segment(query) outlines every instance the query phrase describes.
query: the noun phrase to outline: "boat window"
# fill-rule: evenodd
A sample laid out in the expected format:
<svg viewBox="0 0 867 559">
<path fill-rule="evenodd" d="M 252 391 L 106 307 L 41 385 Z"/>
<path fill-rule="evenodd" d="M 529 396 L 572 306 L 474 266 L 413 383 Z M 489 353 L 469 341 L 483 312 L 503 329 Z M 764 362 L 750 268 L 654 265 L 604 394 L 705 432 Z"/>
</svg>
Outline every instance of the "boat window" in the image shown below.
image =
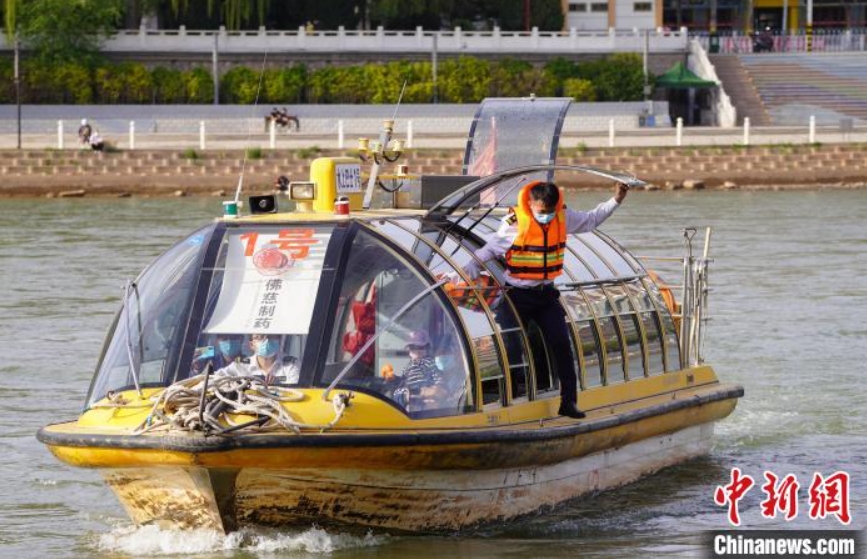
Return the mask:
<svg viewBox="0 0 867 559">
<path fill-rule="evenodd" d="M 611 303 L 611 307 L 617 312 L 619 321 L 623 331 L 626 354 L 628 358 L 628 376 L 633 379 L 644 376 L 644 361 L 642 337 L 638 316 L 633 309 L 631 301 L 627 294 L 627 288 L 620 282 L 619 284 L 609 285 L 603 288 Z"/>
<path fill-rule="evenodd" d="M 628 360 L 628 374 L 631 379 L 636 379 L 644 376 L 644 362 L 641 337 L 641 333 L 637 315 L 633 313 L 619 315 L 619 320 L 625 339 L 625 349 Z"/>
<path fill-rule="evenodd" d="M 579 258 L 590 267 L 596 278 L 603 279 L 609 279 L 615 277 L 615 275 L 610 268 L 586 243 L 586 237 L 596 238 L 593 233 L 583 233 L 573 236 L 574 242 L 569 245 L 575 250 Z"/>
<path fill-rule="evenodd" d="M 680 360 L 681 359 L 677 333 L 671 315 L 663 309 L 659 314 L 662 320 L 664 336 L 666 359 L 666 371 L 678 371 L 682 369 Z"/>
<path fill-rule="evenodd" d="M 329 385 L 357 355 L 356 360 L 337 386 L 356 389 L 379 395 L 414 417 L 457 414 L 471 409 L 473 404 L 472 379 L 466 352 L 452 314 L 446 309 L 441 289 L 430 291 L 409 308 L 405 306 L 430 287 L 432 281 L 396 251 L 367 231 L 361 230 L 353 240 L 343 275 L 334 328 L 319 385 Z"/>
<path fill-rule="evenodd" d="M 579 335 L 580 341 L 579 346 L 583 354 L 584 364 L 584 389 L 602 385 L 603 384 L 601 363 L 601 353 L 598 334 L 596 329 L 595 324 L 592 320 L 586 320 L 575 323 Z"/>
<path fill-rule="evenodd" d="M 676 371 L 681 370 L 680 359 L 680 351 L 678 339 L 678 334 L 670 312 L 655 282 L 649 280 L 642 283 L 647 287 L 647 291 L 658 311 L 658 316 L 661 321 L 666 357 L 666 371 Z"/>
<path fill-rule="evenodd" d="M 657 313 L 653 312 L 642 312 L 640 316 L 643 325 L 647 342 L 648 355 L 649 375 L 653 375 L 663 373 L 665 369 L 664 366 L 662 337 L 660 333 L 659 323 L 657 319 Z"/>
<path fill-rule="evenodd" d="M 600 256 L 609 266 L 613 268 L 617 275 L 622 276 L 631 276 L 635 274 L 635 270 L 632 267 L 624 258 L 622 254 L 594 232 L 582 235 L 582 240 Z"/>
<path fill-rule="evenodd" d="M 616 252 L 628 262 L 634 273 L 640 273 L 644 272 L 644 268 L 640 262 L 628 251 L 616 241 L 604 233 L 596 229 L 595 234 L 613 247 Z"/>
<path fill-rule="evenodd" d="M 567 240 L 567 246 L 568 250 L 565 252 L 564 263 L 565 268 L 568 273 L 575 278 L 575 281 L 581 282 L 595 280 L 594 276 L 587 266 L 576 256 L 572 247 L 575 241 Z"/>
<path fill-rule="evenodd" d="M 186 323 L 206 247 L 215 227 L 210 225 L 197 231 L 159 257 L 136 280 L 134 289 L 129 291 L 124 304 L 108 337 L 110 341 L 103 354 L 88 396 L 88 407 L 103 398 L 107 393 L 133 388 L 135 384 L 131 371 L 130 362 L 134 362 L 140 385 L 160 385 L 168 383 L 173 367 L 170 358 L 178 354 L 183 335 L 179 335 Z"/>
<path fill-rule="evenodd" d="M 333 227 L 329 225 L 268 226 L 269 225 L 231 227 L 224 237 L 214 269 L 205 313 L 206 318 L 188 371 L 181 373 L 198 374 L 210 363 L 216 375 L 233 375 L 256 374 L 272 377 L 276 383 L 298 384 L 303 358 L 303 353 L 312 318 L 313 308 Z"/>
<path fill-rule="evenodd" d="M 624 381 L 624 363 L 622 351 L 622 346 L 616 322 L 613 316 L 599 317 L 598 322 L 601 329 L 600 333 L 607 357 L 607 384 L 612 384 Z"/>
<path fill-rule="evenodd" d="M 384 220 L 378 220 L 371 222 L 382 234 L 409 251 L 415 252 L 418 246 L 419 242 L 416 236 L 413 232 L 417 232 L 420 224 L 419 219 L 395 219 L 394 223 Z"/>
<path fill-rule="evenodd" d="M 525 341 L 525 337 L 521 330 L 514 308 L 502 295 L 486 293 L 491 301 L 489 305 L 494 315 L 498 332 L 502 338 L 508 356 L 510 379 L 512 390 L 511 396 L 512 400 L 529 397 L 530 375 L 530 360 Z M 470 251 L 466 246 L 458 246 L 454 239 L 450 238 L 442 242 L 441 251 L 449 256 L 460 266 L 466 266 L 472 258 Z M 498 286 L 503 284 L 503 269 L 497 260 L 485 263 L 485 271 L 491 274 L 497 281 Z M 436 270 L 444 264 L 442 257 L 434 257 L 432 264 Z M 481 313 L 481 309 L 477 309 L 476 313 Z"/>
<path fill-rule="evenodd" d="M 561 301 L 568 310 L 571 317 L 575 324 L 580 339 L 575 346 L 581 348 L 584 366 L 585 387 L 597 386 L 601 384 L 600 351 L 598 344 L 596 331 L 593 321 L 593 315 L 581 292 L 577 288 L 561 292 Z"/>
</svg>

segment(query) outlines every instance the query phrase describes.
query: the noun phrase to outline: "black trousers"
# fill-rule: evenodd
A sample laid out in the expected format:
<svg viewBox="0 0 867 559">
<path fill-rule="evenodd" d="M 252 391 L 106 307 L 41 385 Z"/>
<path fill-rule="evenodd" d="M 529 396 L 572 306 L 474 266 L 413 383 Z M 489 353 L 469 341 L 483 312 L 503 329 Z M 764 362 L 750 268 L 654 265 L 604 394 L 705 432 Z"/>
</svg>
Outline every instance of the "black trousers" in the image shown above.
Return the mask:
<svg viewBox="0 0 867 559">
<path fill-rule="evenodd" d="M 560 384 L 561 400 L 567 403 L 577 403 L 577 378 L 573 360 L 565 311 L 559 303 L 560 291 L 552 285 L 546 285 L 541 288 L 524 288 L 512 286 L 507 292 L 516 309 L 519 316 L 525 327 L 532 321 L 538 325 L 549 352 L 555 362 Z M 511 361 L 512 354 L 519 353 L 509 349 Z"/>
</svg>

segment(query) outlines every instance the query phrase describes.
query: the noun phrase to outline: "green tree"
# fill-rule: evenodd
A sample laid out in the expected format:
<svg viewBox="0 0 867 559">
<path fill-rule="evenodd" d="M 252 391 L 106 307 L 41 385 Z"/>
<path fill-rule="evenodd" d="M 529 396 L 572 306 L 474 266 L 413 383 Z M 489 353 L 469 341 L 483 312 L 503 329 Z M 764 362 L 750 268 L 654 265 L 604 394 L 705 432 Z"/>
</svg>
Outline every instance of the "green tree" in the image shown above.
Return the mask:
<svg viewBox="0 0 867 559">
<path fill-rule="evenodd" d="M 296 65 L 290 68 L 282 68 L 266 70 L 263 77 L 263 84 L 262 101 L 268 103 L 297 103 L 301 102 L 307 79 L 307 68 L 303 65 Z"/>
<path fill-rule="evenodd" d="M 206 70 L 202 68 L 196 68 L 184 73 L 184 78 L 187 102 L 193 104 L 209 104 L 214 102 L 214 81 L 212 75 Z"/>
<path fill-rule="evenodd" d="M 14 15 L 12 25 L 16 24 L 22 41 L 28 48 L 33 49 L 38 57 L 49 62 L 90 62 L 97 58 L 101 38 L 115 30 L 122 14 L 123 0 L 28 0 L 24 2 L 19 0 L 13 11 Z M 6 21 L 8 34 L 10 21 L 8 6 L 16 2 L 7 2 Z"/>
<path fill-rule="evenodd" d="M 599 101 L 635 101 L 643 98 L 643 66 L 641 56 L 635 53 L 617 53 L 599 61 L 582 65 L 580 69 L 581 77 L 592 81 L 597 92 Z"/>
<path fill-rule="evenodd" d="M 476 103 L 482 100 L 488 93 L 491 81 L 491 70 L 490 65 L 486 60 L 463 56 L 459 58 L 447 60 L 440 65 L 438 88 L 442 101 L 452 103 Z"/>
<path fill-rule="evenodd" d="M 182 71 L 163 67 L 157 67 L 151 73 L 153 85 L 153 102 L 163 104 L 184 103 L 186 99 L 186 90 L 184 78 Z"/>
<path fill-rule="evenodd" d="M 256 101 L 259 88 L 260 75 L 248 67 L 238 66 L 231 69 L 224 74 L 220 81 L 220 90 L 221 99 L 228 103 L 247 104 L 251 104 Z"/>
<path fill-rule="evenodd" d="M 570 78 L 564 81 L 563 91 L 563 95 L 570 97 L 577 102 L 592 102 L 596 100 L 596 89 L 591 81 L 579 78 Z"/>
<path fill-rule="evenodd" d="M 570 78 L 574 78 L 579 76 L 578 64 L 572 61 L 562 57 L 558 57 L 545 64 L 542 71 L 553 90 L 553 95 L 564 95 L 564 82 Z"/>
</svg>

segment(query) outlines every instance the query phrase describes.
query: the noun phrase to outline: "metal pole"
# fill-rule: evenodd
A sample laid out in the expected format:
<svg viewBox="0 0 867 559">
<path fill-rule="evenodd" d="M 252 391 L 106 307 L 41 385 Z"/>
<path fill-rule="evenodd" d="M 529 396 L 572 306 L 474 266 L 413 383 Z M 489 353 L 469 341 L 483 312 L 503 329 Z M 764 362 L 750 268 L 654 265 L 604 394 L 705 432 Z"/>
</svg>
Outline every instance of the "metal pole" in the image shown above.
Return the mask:
<svg viewBox="0 0 867 559">
<path fill-rule="evenodd" d="M 214 105 L 219 105 L 219 84 L 218 61 L 218 45 L 219 31 L 214 36 L 214 46 L 212 54 L 212 69 L 214 88 Z"/>
<path fill-rule="evenodd" d="M 783 0 L 783 19 L 781 28 L 781 32 L 783 37 L 783 49 L 787 51 L 788 35 L 788 0 Z"/>
<path fill-rule="evenodd" d="M 18 36 L 16 31 L 14 42 L 14 80 L 16 92 L 17 116 L 17 149 L 21 149 L 22 145 L 21 134 L 22 136 L 21 123 L 21 108 L 20 85 L 19 60 L 20 56 L 20 46 Z"/>
<path fill-rule="evenodd" d="M 648 101 L 650 93 L 648 67 L 649 45 L 649 30 L 644 30 L 643 53 L 643 80 L 644 78 L 643 88 L 644 98 L 646 109 L 649 113 Z"/>
<path fill-rule="evenodd" d="M 807 12 L 806 31 L 806 48 L 807 52 L 812 52 L 813 26 L 813 0 L 807 0 Z"/>
<path fill-rule="evenodd" d="M 439 32 L 435 30 L 433 34 L 432 65 L 432 75 L 433 103 L 438 103 L 438 86 L 437 82 L 438 66 L 438 40 Z"/>
</svg>

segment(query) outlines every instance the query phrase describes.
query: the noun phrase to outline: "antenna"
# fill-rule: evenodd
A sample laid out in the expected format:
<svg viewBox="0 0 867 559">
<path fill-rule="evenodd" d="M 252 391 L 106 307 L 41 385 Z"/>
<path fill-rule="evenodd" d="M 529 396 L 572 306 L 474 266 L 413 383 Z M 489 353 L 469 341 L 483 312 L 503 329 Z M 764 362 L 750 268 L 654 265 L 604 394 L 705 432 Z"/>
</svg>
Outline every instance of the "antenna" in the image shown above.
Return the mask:
<svg viewBox="0 0 867 559">
<path fill-rule="evenodd" d="M 266 46 L 257 87 L 256 95 L 252 111 L 254 115 L 250 118 L 255 118 L 255 114 L 261 90 L 268 53 L 267 46 Z M 248 154 L 248 149 L 245 147 L 242 163 L 242 167 L 234 199 L 235 204 L 238 204 L 243 186 L 243 182 Z M 251 135 L 251 128 L 248 122 L 248 134 L 245 143 L 248 147 Z"/>
<path fill-rule="evenodd" d="M 400 94 L 395 107 L 394 113 L 392 117 L 392 121 L 396 119 L 397 113 L 403 97 L 407 83 L 407 80 L 405 79 L 402 86 Z"/>
<path fill-rule="evenodd" d="M 397 160 L 398 155 L 395 159 L 391 159 L 384 153 L 391 142 L 395 119 L 408 81 L 404 80 L 395 108 L 392 119 L 384 121 L 376 151 L 372 152 L 373 158 L 373 162 L 369 176 L 368 183 L 362 205 L 362 208 L 366 210 L 370 208 L 373 196 L 374 187 L 377 185 L 380 163 L 380 159 L 383 158 L 392 163 Z"/>
</svg>

